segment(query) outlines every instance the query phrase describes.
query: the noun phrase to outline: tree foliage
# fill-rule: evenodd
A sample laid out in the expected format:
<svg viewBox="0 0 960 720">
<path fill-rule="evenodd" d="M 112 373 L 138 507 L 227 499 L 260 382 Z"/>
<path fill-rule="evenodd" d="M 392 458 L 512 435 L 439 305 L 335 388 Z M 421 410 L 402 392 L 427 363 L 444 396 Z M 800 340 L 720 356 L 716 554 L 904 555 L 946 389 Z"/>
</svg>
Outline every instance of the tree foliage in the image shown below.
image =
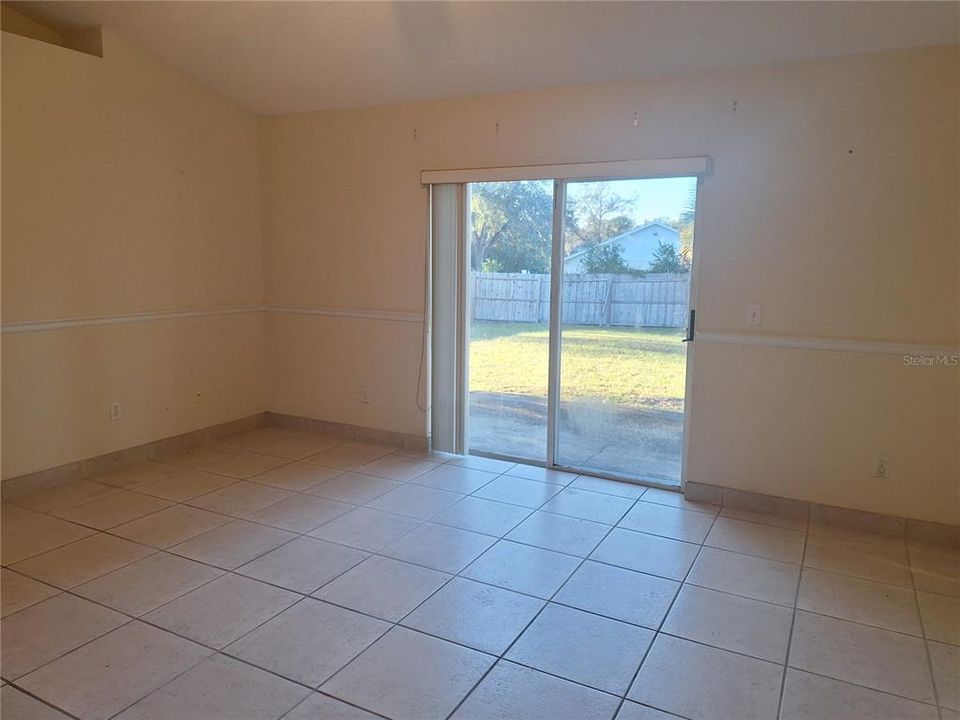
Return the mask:
<svg viewBox="0 0 960 720">
<path fill-rule="evenodd" d="M 681 273 L 689 271 L 689 266 L 685 261 L 682 255 L 682 250 L 678 250 L 672 243 L 660 241 L 658 247 L 654 252 L 654 256 L 649 265 L 648 271 L 652 273 Z"/>
<path fill-rule="evenodd" d="M 604 245 L 593 245 L 586 250 L 580 260 L 580 273 L 587 274 L 643 274 L 630 266 L 624 258 L 624 248 L 618 241 Z"/>
<path fill-rule="evenodd" d="M 634 221 L 627 215 L 633 199 L 619 195 L 608 182 L 597 182 L 586 185 L 583 190 L 574 197 L 569 197 L 566 220 L 567 244 L 566 250 L 568 254 L 584 248 L 588 248 L 624 233 L 635 227 Z"/>
<path fill-rule="evenodd" d="M 549 183 L 541 181 L 478 183 L 471 186 L 470 200 L 471 220 L 471 269 L 498 272 L 519 272 L 524 270 L 535 273 L 549 272 L 552 237 L 552 199 Z"/>
</svg>

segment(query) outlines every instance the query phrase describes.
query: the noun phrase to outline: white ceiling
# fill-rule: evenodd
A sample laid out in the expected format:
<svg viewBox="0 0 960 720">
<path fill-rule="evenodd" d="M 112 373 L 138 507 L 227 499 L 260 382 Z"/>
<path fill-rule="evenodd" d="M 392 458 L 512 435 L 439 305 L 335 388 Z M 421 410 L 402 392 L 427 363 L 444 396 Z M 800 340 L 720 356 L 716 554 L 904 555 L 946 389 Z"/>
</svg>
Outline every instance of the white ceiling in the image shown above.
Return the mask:
<svg viewBox="0 0 960 720">
<path fill-rule="evenodd" d="M 65 2 L 15 2 L 26 13 L 72 24 L 101 24 L 165 62 L 257 113 L 270 114 L 381 104 L 431 98 L 492 93 L 798 59 L 956 42 L 960 4 L 949 2 L 703 2 Z"/>
</svg>

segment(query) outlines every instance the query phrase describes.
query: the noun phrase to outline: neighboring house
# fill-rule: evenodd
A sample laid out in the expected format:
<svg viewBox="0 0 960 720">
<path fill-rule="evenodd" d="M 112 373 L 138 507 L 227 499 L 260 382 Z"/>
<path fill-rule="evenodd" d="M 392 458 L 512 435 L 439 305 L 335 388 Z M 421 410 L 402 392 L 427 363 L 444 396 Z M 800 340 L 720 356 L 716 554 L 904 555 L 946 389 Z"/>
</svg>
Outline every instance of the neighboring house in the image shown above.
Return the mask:
<svg viewBox="0 0 960 720">
<path fill-rule="evenodd" d="M 624 259 L 633 270 L 646 270 L 654 258 L 654 253 L 661 242 L 672 244 L 679 252 L 680 246 L 679 230 L 659 222 L 650 222 L 599 244 L 599 247 L 612 245 L 618 243 L 622 246 Z M 564 274 L 577 274 L 582 273 L 582 262 L 587 250 L 583 249 L 573 253 L 564 260 Z"/>
</svg>

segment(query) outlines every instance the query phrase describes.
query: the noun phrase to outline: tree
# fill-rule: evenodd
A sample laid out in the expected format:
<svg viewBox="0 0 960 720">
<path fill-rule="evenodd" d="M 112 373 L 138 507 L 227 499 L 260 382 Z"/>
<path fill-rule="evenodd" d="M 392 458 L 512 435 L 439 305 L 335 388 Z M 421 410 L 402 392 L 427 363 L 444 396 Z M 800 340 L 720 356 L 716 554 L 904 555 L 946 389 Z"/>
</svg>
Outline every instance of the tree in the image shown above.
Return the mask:
<svg viewBox="0 0 960 720">
<path fill-rule="evenodd" d="M 602 245 L 595 245 L 587 249 L 581 259 L 580 272 L 584 274 L 641 274 L 630 266 L 624 258 L 624 247 L 618 242 Z"/>
<path fill-rule="evenodd" d="M 680 216 L 679 221 L 676 225 L 679 231 L 680 237 L 680 255 L 688 271 L 692 265 L 692 260 L 696 202 L 696 186 L 690 188 L 685 207 Z"/>
<path fill-rule="evenodd" d="M 549 271 L 552 237 L 552 197 L 549 183 L 541 181 L 477 183 L 471 185 L 470 199 L 471 213 L 471 269 L 499 272 L 522 272 L 544 273 Z"/>
<path fill-rule="evenodd" d="M 567 252 L 571 253 L 581 248 L 596 245 L 608 239 L 622 234 L 635 227 L 635 223 L 626 213 L 632 206 L 633 200 L 617 193 L 609 183 L 603 182 L 588 183 L 581 192 L 571 198 L 566 216 L 567 226 Z"/>
<path fill-rule="evenodd" d="M 660 241 L 658 247 L 654 252 L 654 258 L 649 265 L 649 272 L 654 273 L 680 273 L 689 272 L 690 267 L 685 261 L 680 252 L 673 244 L 664 241 Z"/>
</svg>

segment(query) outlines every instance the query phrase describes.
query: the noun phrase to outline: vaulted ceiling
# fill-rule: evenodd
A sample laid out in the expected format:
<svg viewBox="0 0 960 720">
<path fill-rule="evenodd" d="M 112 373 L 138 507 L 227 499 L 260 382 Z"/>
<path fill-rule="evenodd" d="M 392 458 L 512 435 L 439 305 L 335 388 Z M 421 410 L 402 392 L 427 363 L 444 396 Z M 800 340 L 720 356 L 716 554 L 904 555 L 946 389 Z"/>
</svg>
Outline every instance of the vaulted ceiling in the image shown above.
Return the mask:
<svg viewBox="0 0 960 720">
<path fill-rule="evenodd" d="M 22 2 L 14 4 L 27 14 L 71 25 L 101 24 L 155 56 L 256 113 L 273 114 L 519 90 L 954 42 L 958 42 L 958 3 L 949 2 L 390 2 Z"/>
</svg>

